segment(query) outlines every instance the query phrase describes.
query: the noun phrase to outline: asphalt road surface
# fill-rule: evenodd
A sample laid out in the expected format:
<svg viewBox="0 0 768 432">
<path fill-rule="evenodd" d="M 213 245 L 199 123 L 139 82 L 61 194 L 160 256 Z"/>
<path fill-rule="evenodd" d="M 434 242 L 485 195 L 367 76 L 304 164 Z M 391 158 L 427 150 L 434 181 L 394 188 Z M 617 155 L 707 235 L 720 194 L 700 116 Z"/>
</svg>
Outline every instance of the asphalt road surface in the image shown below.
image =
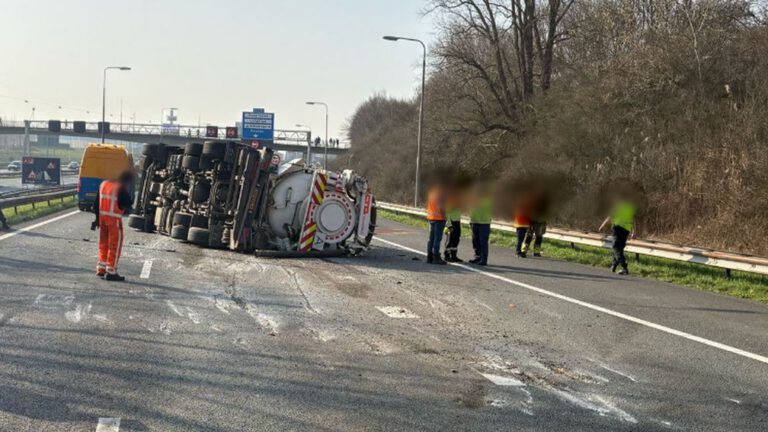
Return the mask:
<svg viewBox="0 0 768 432">
<path fill-rule="evenodd" d="M 158 235 L 128 231 L 119 270 L 129 279 L 124 283 L 107 283 L 94 277 L 96 234 L 88 229 L 92 216 L 68 211 L 0 237 L 0 431 L 470 431 L 766 431 L 768 423 L 768 306 L 633 277 L 620 277 L 601 269 L 543 259 L 514 259 L 508 250 L 491 248 L 491 265 L 480 270 L 469 266 L 429 266 L 423 262 L 425 231 L 389 222 L 380 222 L 377 246 L 364 257 L 314 260 L 259 259 L 224 251 L 199 249 Z M 460 255 L 469 256 L 465 240 Z"/>
</svg>

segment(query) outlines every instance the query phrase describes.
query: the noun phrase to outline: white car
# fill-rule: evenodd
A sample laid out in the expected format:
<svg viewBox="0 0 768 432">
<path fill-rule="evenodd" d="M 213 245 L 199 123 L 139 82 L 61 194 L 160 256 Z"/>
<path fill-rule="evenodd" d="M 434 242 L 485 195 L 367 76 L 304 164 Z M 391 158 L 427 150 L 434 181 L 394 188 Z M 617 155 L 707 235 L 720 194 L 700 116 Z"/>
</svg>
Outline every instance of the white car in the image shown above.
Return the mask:
<svg viewBox="0 0 768 432">
<path fill-rule="evenodd" d="M 20 171 L 21 169 L 21 162 L 19 161 L 13 161 L 8 164 L 7 169 L 9 171 Z"/>
<path fill-rule="evenodd" d="M 71 170 L 73 171 L 78 170 L 80 169 L 80 165 L 79 163 L 75 161 L 71 161 L 66 167 L 67 170 Z"/>
</svg>

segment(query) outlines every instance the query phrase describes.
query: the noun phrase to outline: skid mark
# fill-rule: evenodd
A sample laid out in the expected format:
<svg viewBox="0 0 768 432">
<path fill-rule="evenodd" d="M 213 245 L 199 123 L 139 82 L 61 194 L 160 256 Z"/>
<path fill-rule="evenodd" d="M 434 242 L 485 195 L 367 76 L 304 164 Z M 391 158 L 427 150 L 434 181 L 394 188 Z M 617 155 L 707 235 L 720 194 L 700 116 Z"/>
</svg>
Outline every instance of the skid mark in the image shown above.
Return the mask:
<svg viewBox="0 0 768 432">
<path fill-rule="evenodd" d="M 75 299 L 75 295 L 60 295 L 44 294 L 40 294 L 35 298 L 34 304 L 43 307 L 51 307 L 68 306 L 72 304 Z"/>
<path fill-rule="evenodd" d="M 615 369 L 603 364 L 598 365 L 603 369 L 608 371 L 625 378 L 633 382 L 637 382 L 638 380 L 633 376 Z"/>
<path fill-rule="evenodd" d="M 67 320 L 74 323 L 78 323 L 90 313 L 92 306 L 90 302 L 88 305 L 79 304 L 78 302 L 74 310 L 66 312 L 65 316 Z"/>
<path fill-rule="evenodd" d="M 260 312 L 252 305 L 249 303 L 245 305 L 246 312 L 261 326 L 267 330 L 268 330 L 270 335 L 276 335 L 278 331 L 279 324 L 276 319 L 266 314 Z"/>
<path fill-rule="evenodd" d="M 190 307 L 186 306 L 185 308 L 187 317 L 195 324 L 200 324 L 201 320 L 200 321 L 200 316 L 197 312 L 190 308 Z"/>
</svg>

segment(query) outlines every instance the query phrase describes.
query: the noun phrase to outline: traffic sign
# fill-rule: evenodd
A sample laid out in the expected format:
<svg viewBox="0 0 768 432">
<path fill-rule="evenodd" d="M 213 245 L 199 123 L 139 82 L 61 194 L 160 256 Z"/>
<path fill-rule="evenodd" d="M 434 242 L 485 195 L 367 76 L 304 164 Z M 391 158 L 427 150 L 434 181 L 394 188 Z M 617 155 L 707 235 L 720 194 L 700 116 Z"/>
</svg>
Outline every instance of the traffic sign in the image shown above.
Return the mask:
<svg viewBox="0 0 768 432">
<path fill-rule="evenodd" d="M 22 184 L 57 185 L 61 185 L 60 163 L 60 159 L 56 158 L 34 157 L 26 156 L 22 158 Z"/>
<path fill-rule="evenodd" d="M 250 112 L 243 112 L 242 121 L 242 139 L 247 140 L 254 140 L 273 141 L 274 137 L 274 113 L 268 113 L 261 109 L 257 108 Z"/>
</svg>

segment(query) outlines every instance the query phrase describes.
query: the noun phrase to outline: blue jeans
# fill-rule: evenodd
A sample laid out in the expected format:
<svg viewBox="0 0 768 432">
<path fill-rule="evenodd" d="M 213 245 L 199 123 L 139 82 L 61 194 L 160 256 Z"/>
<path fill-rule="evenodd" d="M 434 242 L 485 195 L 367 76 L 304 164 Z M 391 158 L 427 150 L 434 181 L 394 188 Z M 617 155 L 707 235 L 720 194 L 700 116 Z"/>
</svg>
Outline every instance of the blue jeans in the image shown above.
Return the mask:
<svg viewBox="0 0 768 432">
<path fill-rule="evenodd" d="M 429 237 L 427 249 L 428 255 L 438 258 L 440 257 L 440 247 L 445 226 L 446 222 L 444 221 L 429 221 L 430 228 L 429 229 Z"/>
<path fill-rule="evenodd" d="M 475 259 L 477 259 L 479 264 L 487 264 L 489 252 L 489 239 L 491 230 L 490 228 L 490 224 L 471 224 L 472 230 L 472 241 L 475 254 Z"/>
</svg>

